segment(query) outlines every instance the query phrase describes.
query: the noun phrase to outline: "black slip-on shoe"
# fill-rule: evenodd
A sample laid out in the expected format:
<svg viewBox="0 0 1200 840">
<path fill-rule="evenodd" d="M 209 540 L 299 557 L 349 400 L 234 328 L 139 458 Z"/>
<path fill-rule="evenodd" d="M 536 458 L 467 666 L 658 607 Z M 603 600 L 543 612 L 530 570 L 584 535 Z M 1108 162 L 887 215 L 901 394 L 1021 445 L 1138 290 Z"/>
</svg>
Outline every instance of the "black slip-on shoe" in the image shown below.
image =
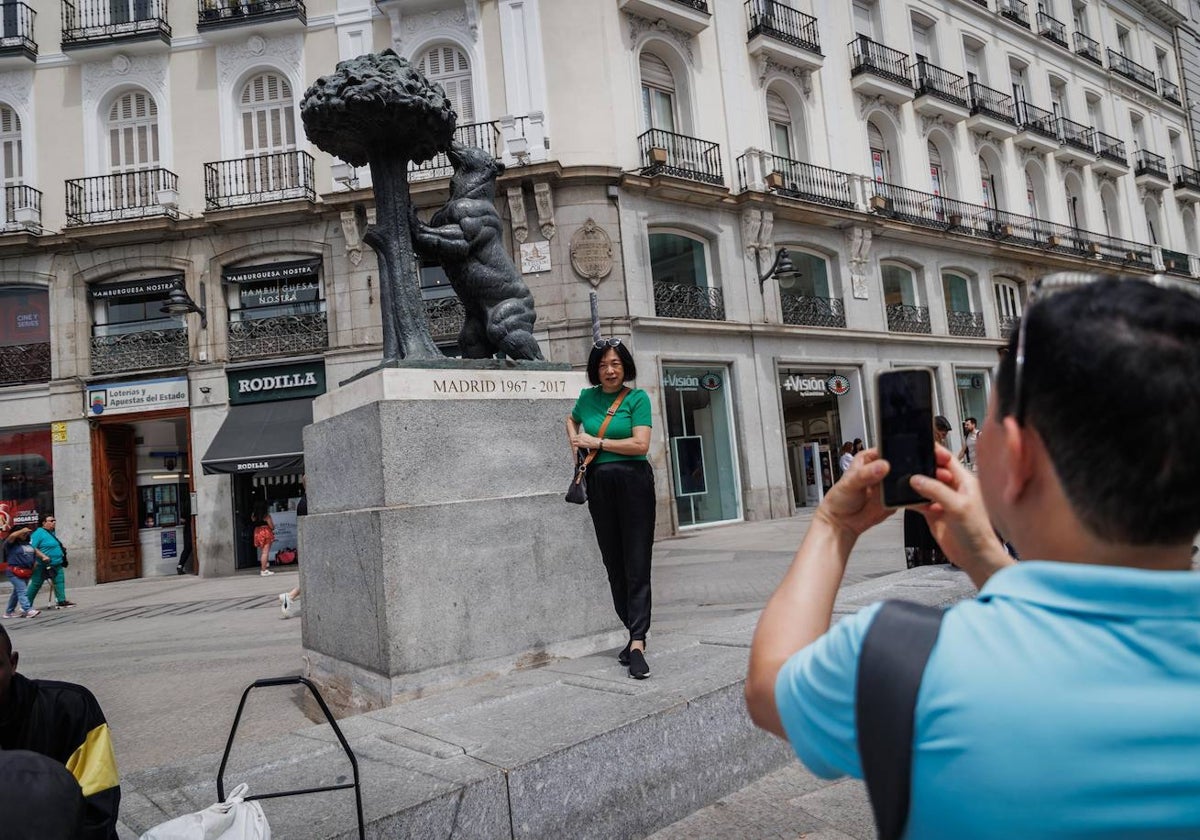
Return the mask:
<svg viewBox="0 0 1200 840">
<path fill-rule="evenodd" d="M 637 649 L 631 649 L 629 653 L 629 677 L 636 679 L 646 679 L 650 674 L 650 669 L 641 650 Z"/>
<path fill-rule="evenodd" d="M 630 641 L 625 646 L 618 654 L 617 658 L 620 665 L 625 666 L 629 666 L 630 656 Z"/>
</svg>

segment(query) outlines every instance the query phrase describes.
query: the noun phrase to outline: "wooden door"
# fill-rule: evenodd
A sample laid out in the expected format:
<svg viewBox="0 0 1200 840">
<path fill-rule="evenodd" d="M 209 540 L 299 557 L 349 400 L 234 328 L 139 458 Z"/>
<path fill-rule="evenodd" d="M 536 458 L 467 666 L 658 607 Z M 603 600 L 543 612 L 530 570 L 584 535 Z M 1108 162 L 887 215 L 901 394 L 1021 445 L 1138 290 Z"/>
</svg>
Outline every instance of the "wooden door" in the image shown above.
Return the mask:
<svg viewBox="0 0 1200 840">
<path fill-rule="evenodd" d="M 136 525 L 135 450 L 133 427 L 120 425 L 100 425 L 97 431 L 96 462 L 95 532 L 97 544 L 97 583 L 103 583 L 139 577 L 138 549 Z"/>
</svg>

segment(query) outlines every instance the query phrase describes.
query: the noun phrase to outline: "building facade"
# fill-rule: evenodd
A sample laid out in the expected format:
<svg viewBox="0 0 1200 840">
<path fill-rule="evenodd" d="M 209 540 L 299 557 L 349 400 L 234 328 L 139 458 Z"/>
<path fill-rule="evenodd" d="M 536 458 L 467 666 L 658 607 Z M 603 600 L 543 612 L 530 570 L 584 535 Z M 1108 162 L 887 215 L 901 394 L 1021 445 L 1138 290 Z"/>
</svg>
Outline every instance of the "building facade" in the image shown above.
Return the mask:
<svg viewBox="0 0 1200 840">
<path fill-rule="evenodd" d="M 983 416 L 998 348 L 1020 314 L 1028 282 L 1050 269 L 1198 275 L 1200 178 L 1186 95 L 1194 44 L 1188 11 L 1163 2 L 952 0 L 907 3 L 751 0 L 61 0 L 61 5 L 6 3 L 0 51 L 0 159 L 6 196 L 0 245 L 0 515 L 12 523 L 53 507 L 80 583 L 171 573 L 188 546 L 206 576 L 255 565 L 248 521 L 254 503 L 268 503 L 287 549 L 304 468 L 299 438 L 312 398 L 379 359 L 378 271 L 361 226 L 371 213 L 370 172 L 335 161 L 306 142 L 297 108 L 306 86 L 340 60 L 390 46 L 444 86 L 459 115 L 458 139 L 488 149 L 505 163 L 498 202 L 513 254 L 537 300 L 539 340 L 548 359 L 583 365 L 590 347 L 589 292 L 597 292 L 604 331 L 630 343 L 653 403 L 660 534 L 729 521 L 783 517 L 817 501 L 836 477 L 841 442 L 873 438 L 872 378 L 881 370 L 916 364 L 935 369 L 938 410 L 954 421 Z M 438 268 L 422 266 L 422 287 L 435 338 L 452 354 L 462 310 Z M 447 200 L 449 161 L 437 158 L 410 167 L 414 203 L 427 211 Z"/>
</svg>

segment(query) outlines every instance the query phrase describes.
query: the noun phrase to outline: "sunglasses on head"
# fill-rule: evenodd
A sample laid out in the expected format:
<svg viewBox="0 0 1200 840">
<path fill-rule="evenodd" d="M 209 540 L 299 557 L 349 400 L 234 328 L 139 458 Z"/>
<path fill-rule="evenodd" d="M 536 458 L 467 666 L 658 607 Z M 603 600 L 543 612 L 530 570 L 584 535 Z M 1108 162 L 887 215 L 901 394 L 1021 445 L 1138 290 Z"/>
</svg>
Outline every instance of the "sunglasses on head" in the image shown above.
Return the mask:
<svg viewBox="0 0 1200 840">
<path fill-rule="evenodd" d="M 616 347 L 621 346 L 622 342 L 619 338 L 611 338 L 609 339 L 602 339 L 594 343 L 593 348 L 596 349 L 602 349 L 606 347 Z"/>
</svg>

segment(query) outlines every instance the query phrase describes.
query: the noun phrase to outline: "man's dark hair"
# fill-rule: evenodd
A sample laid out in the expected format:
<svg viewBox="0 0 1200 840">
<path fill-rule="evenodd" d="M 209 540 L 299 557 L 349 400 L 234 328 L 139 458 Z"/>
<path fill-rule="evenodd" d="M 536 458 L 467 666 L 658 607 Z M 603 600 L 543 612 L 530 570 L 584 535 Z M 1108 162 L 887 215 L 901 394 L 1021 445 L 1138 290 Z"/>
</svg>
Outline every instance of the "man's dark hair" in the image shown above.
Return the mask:
<svg viewBox="0 0 1200 840">
<path fill-rule="evenodd" d="M 965 419 L 965 422 L 969 422 L 978 427 L 978 421 L 975 417 L 971 416 Z"/>
<path fill-rule="evenodd" d="M 1040 434 L 1072 508 L 1086 527 L 1100 538 L 1133 545 L 1172 545 L 1191 540 L 1200 529 L 1200 509 L 1196 492 L 1200 480 L 1200 298 L 1183 290 L 1163 287 L 1138 279 L 1105 278 L 1065 291 L 1047 294 L 1028 307 L 1023 378 L 1024 420 Z M 996 379 L 1000 417 L 1014 414 L 1016 349 L 1019 331 L 1014 329 Z"/>
<path fill-rule="evenodd" d="M 944 433 L 948 433 L 952 430 L 952 426 L 948 419 L 941 415 L 936 415 L 934 419 L 934 426 L 940 431 Z"/>
<path fill-rule="evenodd" d="M 593 347 L 588 358 L 587 369 L 588 380 L 593 385 L 600 385 L 599 368 L 601 359 L 609 349 L 615 350 L 624 367 L 624 381 L 636 380 L 637 376 L 636 366 L 632 356 L 627 348 L 622 344 L 611 346 L 606 344 L 602 347 Z"/>
</svg>

